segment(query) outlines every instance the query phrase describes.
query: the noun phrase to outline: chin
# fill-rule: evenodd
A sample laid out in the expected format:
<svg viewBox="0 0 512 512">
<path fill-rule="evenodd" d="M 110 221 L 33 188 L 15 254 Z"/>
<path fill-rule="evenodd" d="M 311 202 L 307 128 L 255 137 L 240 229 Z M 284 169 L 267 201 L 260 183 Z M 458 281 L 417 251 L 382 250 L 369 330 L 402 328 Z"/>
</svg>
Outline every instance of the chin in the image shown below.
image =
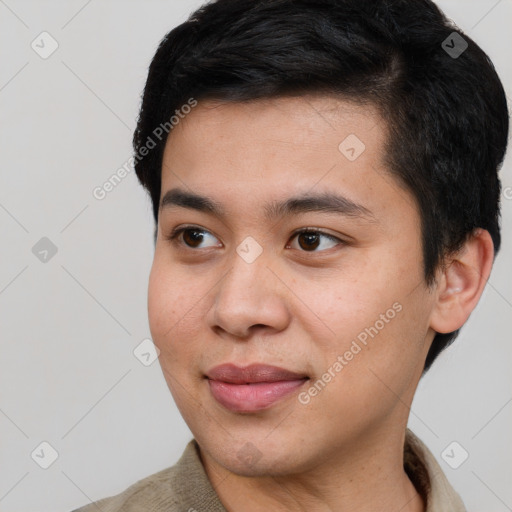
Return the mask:
<svg viewBox="0 0 512 512">
<path fill-rule="evenodd" d="M 216 462 L 230 471 L 240 476 L 249 477 L 270 476 L 277 477 L 295 473 L 300 470 L 301 462 L 296 458 L 297 453 L 305 454 L 301 449 L 297 449 L 287 445 L 279 440 L 275 443 L 264 439 L 254 442 L 244 440 L 237 443 L 232 441 L 225 446 L 221 445 L 217 445 L 209 452 Z"/>
<path fill-rule="evenodd" d="M 275 459 L 271 460 L 267 457 L 264 456 L 259 460 L 255 462 L 251 461 L 239 461 L 235 453 L 233 457 L 226 457 L 225 453 L 223 456 L 224 460 L 218 461 L 231 472 L 240 476 L 249 477 L 260 477 L 265 476 L 276 477 L 290 474 L 296 472 L 296 468 L 290 464 L 282 463 L 277 463 Z"/>
</svg>

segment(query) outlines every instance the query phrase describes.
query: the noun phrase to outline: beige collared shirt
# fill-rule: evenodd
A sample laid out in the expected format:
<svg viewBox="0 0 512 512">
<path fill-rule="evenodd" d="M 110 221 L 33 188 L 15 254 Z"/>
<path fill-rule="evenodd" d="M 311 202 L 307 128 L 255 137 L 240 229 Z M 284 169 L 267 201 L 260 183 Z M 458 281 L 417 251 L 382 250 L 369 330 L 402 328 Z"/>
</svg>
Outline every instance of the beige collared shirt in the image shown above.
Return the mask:
<svg viewBox="0 0 512 512">
<path fill-rule="evenodd" d="M 137 482 L 118 495 L 103 499 L 72 512 L 226 512 L 210 482 L 200 460 L 197 443 L 193 438 L 187 445 L 181 457 L 175 465 L 145 478 Z M 461 499 L 451 486 L 435 458 L 425 445 L 408 429 L 406 433 L 404 467 L 415 485 L 428 488 L 426 512 L 467 512 Z"/>
</svg>

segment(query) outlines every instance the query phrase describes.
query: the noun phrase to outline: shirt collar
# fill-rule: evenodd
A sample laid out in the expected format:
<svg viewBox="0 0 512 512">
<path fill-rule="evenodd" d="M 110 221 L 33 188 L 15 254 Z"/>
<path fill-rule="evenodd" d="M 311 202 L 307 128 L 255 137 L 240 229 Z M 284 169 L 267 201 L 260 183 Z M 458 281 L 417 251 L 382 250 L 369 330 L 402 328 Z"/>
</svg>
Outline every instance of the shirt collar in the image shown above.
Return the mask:
<svg viewBox="0 0 512 512">
<path fill-rule="evenodd" d="M 407 429 L 406 431 L 404 453 L 404 468 L 418 491 L 423 497 L 426 502 L 426 512 L 466 512 L 466 509 L 460 497 L 452 487 L 434 456 L 427 447 L 411 430 Z"/>
</svg>

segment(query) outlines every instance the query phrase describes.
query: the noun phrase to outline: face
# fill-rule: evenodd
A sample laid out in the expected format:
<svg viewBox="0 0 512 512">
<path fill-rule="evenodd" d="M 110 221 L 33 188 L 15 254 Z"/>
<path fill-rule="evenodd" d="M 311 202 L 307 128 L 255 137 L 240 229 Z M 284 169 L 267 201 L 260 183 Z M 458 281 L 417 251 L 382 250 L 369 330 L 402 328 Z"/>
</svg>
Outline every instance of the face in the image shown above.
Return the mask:
<svg viewBox="0 0 512 512">
<path fill-rule="evenodd" d="M 148 309 L 152 337 L 160 352 L 160 365 L 179 410 L 202 449 L 219 464 L 241 475 L 285 474 L 313 468 L 336 453 L 346 453 L 370 439 L 405 429 L 408 409 L 433 335 L 429 324 L 435 298 L 424 283 L 419 212 L 412 197 L 383 166 L 386 126 L 375 110 L 328 97 L 296 97 L 241 103 L 199 103 L 170 133 L 163 158 L 161 199 L 167 196 L 159 216 L 158 235 L 149 285 Z M 307 378 L 280 386 L 275 384 L 251 393 L 245 388 L 215 384 L 205 376 L 223 362 L 243 367 L 256 363 L 278 366 Z M 222 402 L 222 397 L 241 398 L 234 407 Z M 207 198 L 211 203 L 190 199 L 190 194 Z"/>
</svg>

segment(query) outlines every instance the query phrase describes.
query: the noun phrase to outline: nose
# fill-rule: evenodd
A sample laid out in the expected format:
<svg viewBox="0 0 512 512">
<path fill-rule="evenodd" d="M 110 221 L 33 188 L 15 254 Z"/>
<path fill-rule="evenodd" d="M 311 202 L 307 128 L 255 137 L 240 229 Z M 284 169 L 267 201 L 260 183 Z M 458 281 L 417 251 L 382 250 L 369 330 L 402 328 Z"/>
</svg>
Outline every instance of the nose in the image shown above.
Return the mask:
<svg viewBox="0 0 512 512">
<path fill-rule="evenodd" d="M 221 280 L 217 286 L 213 304 L 207 314 L 207 321 L 210 327 L 216 331 L 228 333 L 234 337 L 245 339 L 250 337 L 257 330 L 282 331 L 290 321 L 290 312 L 287 306 L 287 288 L 273 270 L 269 270 L 268 259 L 263 254 L 250 264 L 235 252 L 232 267 Z"/>
</svg>

